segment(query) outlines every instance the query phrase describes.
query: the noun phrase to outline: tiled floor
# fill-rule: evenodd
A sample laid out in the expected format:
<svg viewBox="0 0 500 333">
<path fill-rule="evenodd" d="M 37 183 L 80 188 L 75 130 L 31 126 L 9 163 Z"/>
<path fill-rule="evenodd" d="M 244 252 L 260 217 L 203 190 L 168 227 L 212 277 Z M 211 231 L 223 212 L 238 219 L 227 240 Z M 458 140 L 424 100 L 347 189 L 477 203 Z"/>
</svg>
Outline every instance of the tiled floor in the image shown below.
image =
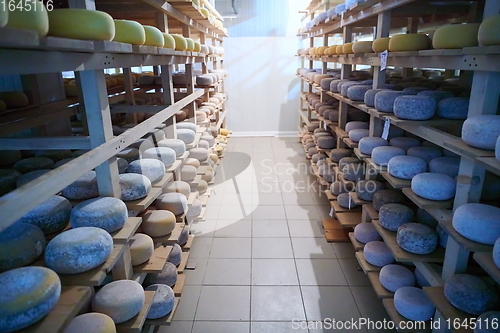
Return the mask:
<svg viewBox="0 0 500 333">
<path fill-rule="evenodd" d="M 389 318 L 363 272 L 358 270 L 351 243 L 326 243 L 318 220 L 329 215 L 330 208 L 327 199 L 319 196 L 301 145 L 296 138 L 231 138 L 223 161 L 217 172 L 215 190 L 208 203 L 204 221 L 192 225 L 192 233 L 196 235 L 190 256 L 190 263 L 196 265 L 196 270 L 186 270 L 187 280 L 180 303 L 171 326 L 160 329 L 160 333 L 216 333 L 359 332 L 368 333 L 389 331 L 365 330 L 331 330 L 321 329 L 319 324 L 307 330 L 307 321 L 320 321 L 328 318 L 343 321 L 355 320 L 362 317 L 375 321 Z"/>
</svg>

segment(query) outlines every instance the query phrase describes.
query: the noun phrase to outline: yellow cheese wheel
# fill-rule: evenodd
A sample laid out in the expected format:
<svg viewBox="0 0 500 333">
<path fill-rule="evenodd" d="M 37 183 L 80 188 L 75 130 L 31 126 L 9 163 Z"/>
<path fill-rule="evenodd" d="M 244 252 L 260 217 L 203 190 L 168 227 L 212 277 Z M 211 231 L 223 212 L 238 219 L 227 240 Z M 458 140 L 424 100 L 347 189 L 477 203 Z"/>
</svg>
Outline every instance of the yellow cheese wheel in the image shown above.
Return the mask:
<svg viewBox="0 0 500 333">
<path fill-rule="evenodd" d="M 389 37 L 385 37 L 381 38 L 375 39 L 372 45 L 372 48 L 373 52 L 378 53 L 384 52 L 384 51 L 388 50 L 389 44 L 391 38 Z"/>
<path fill-rule="evenodd" d="M 416 51 L 429 49 L 430 44 L 430 40 L 428 36 L 424 34 L 399 34 L 401 35 L 396 35 L 391 38 L 389 42 L 389 51 L 394 52 L 399 52 Z"/>
<path fill-rule="evenodd" d="M 164 45 L 164 37 L 162 33 L 158 28 L 151 26 L 144 25 L 143 27 L 144 27 L 146 38 L 144 45 L 163 47 Z"/>
<path fill-rule="evenodd" d="M 192 3 L 198 6 L 200 6 L 200 0 L 192 0 Z"/>
<path fill-rule="evenodd" d="M 458 24 L 443 26 L 437 29 L 434 33 L 432 41 L 433 47 L 436 49 L 459 49 L 465 47 L 471 47 L 478 46 L 478 32 L 480 24 L 478 23 L 471 23 L 469 24 Z"/>
<path fill-rule="evenodd" d="M 6 110 L 7 110 L 7 108 L 6 103 L 2 100 L 0 100 L 0 112 L 2 112 Z"/>
<path fill-rule="evenodd" d="M 164 46 L 162 47 L 173 49 L 175 49 L 176 44 L 173 36 L 167 33 L 163 33 L 164 41 Z"/>
<path fill-rule="evenodd" d="M 77 90 L 78 92 L 76 84 L 67 84 L 63 87 L 65 88 L 65 93 L 66 97 L 75 97 L 78 95 Z"/>
<path fill-rule="evenodd" d="M 20 9 L 16 7 L 13 11 L 9 11 L 8 16 L 7 25 L 5 26 L 12 28 L 33 30 L 37 31 L 39 36 L 46 36 L 49 30 L 49 19 L 47 11 L 41 1 L 29 2 L 32 6 L 31 11 L 25 11 Z M 0 6 L 2 7 L 4 6 L 3 2 Z M 5 6 L 8 6 L 8 3 L 5 3 Z"/>
<path fill-rule="evenodd" d="M 0 27 L 3 27 L 7 25 L 8 19 L 8 11 L 6 10 L 4 10 L 4 6 L 0 6 Z"/>
<path fill-rule="evenodd" d="M 143 45 L 146 40 L 146 36 L 145 31 L 143 27 L 140 23 L 134 21 L 126 20 L 114 20 L 115 30 L 115 35 L 113 41 L 130 44 L 137 45 Z"/>
<path fill-rule="evenodd" d="M 176 225 L 176 219 L 175 215 L 171 212 L 166 210 L 156 210 L 146 213 L 143 217 L 143 221 L 141 225 L 142 231 L 146 234 L 152 237 L 157 237 L 164 236 L 172 232 Z"/>
<path fill-rule="evenodd" d="M 500 15 L 494 15 L 484 20 L 481 24 L 478 33 L 478 38 L 479 44 L 483 46 L 500 45 Z"/>
<path fill-rule="evenodd" d="M 172 34 L 172 36 L 175 40 L 175 50 L 182 51 L 188 50 L 187 49 L 188 47 L 186 39 L 182 36 L 177 34 Z"/>
<path fill-rule="evenodd" d="M 209 10 L 205 8 L 201 8 L 200 11 L 201 15 L 206 18 L 208 18 L 210 13 L 209 14 Z"/>
<path fill-rule="evenodd" d="M 329 47 L 329 51 L 330 55 L 336 55 L 337 53 L 337 45 L 333 45 Z"/>
<path fill-rule="evenodd" d="M 343 45 L 343 49 L 342 50 L 343 54 L 352 54 L 353 52 L 353 43 L 347 43 Z"/>
<path fill-rule="evenodd" d="M 330 50 L 330 48 L 328 48 L 324 51 L 324 55 L 328 55 L 326 56 L 331 55 Z"/>
<path fill-rule="evenodd" d="M 194 52 L 200 52 L 201 50 L 201 43 L 196 41 L 193 43 L 195 44 L 194 47 Z"/>
<path fill-rule="evenodd" d="M 190 51 L 194 51 L 194 40 L 190 38 L 186 38 L 187 44 L 187 50 Z"/>
<path fill-rule="evenodd" d="M 154 251 L 154 244 L 153 239 L 149 236 L 145 234 L 137 233 L 131 238 L 131 242 L 130 249 L 132 266 L 136 266 L 148 261 L 151 257 Z"/>
<path fill-rule="evenodd" d="M 232 131 L 231 131 L 227 129 L 222 128 L 220 129 L 220 133 L 222 136 L 226 136 L 232 134 Z"/>
<path fill-rule="evenodd" d="M 316 48 L 312 47 L 310 48 L 309 49 L 309 55 L 315 55 L 315 52 Z"/>
<path fill-rule="evenodd" d="M 344 54 L 343 51 L 343 45 L 338 45 L 336 48 L 336 53 L 337 55 L 341 55 Z"/>
<path fill-rule="evenodd" d="M 4 101 L 8 109 L 13 108 L 17 108 L 24 107 L 28 106 L 29 102 L 27 95 L 22 92 L 18 91 L 9 91 L 5 92 L 0 92 L 0 99 Z"/>
<path fill-rule="evenodd" d="M 373 42 L 369 41 L 360 41 L 362 42 L 357 42 L 353 44 L 352 49 L 354 54 L 361 54 L 368 53 L 372 53 L 372 46 Z"/>
<path fill-rule="evenodd" d="M 86 40 L 97 40 L 110 41 L 114 38 L 115 32 L 115 27 L 113 19 L 109 14 L 101 11 L 81 9 L 55 9 L 52 11 L 48 12 L 49 20 L 49 35 L 59 37 Z"/>
<path fill-rule="evenodd" d="M 318 47 L 317 50 L 317 55 L 324 55 L 325 50 L 328 49 L 328 46 L 321 46 L 323 47 Z"/>
</svg>

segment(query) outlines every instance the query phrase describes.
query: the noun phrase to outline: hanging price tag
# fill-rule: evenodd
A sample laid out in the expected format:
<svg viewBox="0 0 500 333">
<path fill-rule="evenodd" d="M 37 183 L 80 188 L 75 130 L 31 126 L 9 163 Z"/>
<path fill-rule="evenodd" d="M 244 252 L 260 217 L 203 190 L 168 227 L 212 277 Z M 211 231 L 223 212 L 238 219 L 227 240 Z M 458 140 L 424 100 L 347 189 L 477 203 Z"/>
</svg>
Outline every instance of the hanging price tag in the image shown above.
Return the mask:
<svg viewBox="0 0 500 333">
<path fill-rule="evenodd" d="M 379 54 L 380 60 L 380 71 L 384 71 L 386 69 L 387 65 L 388 50 L 387 52 L 387 50 Z"/>
<path fill-rule="evenodd" d="M 390 126 L 390 122 L 389 118 L 385 118 L 385 121 L 382 135 L 381 137 L 385 140 L 387 140 L 389 133 Z"/>
<path fill-rule="evenodd" d="M 351 193 L 349 193 L 349 198 L 348 207 L 349 211 L 351 208 L 352 200 Z"/>
<path fill-rule="evenodd" d="M 334 210 L 333 207 L 332 207 L 329 214 L 330 217 L 333 217 Z"/>
<path fill-rule="evenodd" d="M 324 129 L 327 130 L 327 124 L 328 123 L 324 122 Z"/>
</svg>

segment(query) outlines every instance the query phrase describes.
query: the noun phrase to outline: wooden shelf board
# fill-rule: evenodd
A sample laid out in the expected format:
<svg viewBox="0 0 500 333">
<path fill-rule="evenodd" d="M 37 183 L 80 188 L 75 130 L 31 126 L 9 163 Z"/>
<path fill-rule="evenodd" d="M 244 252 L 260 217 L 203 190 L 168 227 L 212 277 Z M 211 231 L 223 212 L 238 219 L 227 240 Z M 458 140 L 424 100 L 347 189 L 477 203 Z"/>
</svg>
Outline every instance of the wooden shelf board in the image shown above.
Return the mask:
<svg viewBox="0 0 500 333">
<path fill-rule="evenodd" d="M 171 166 L 166 169 L 167 174 L 168 173 L 172 173 L 176 171 L 177 171 L 178 168 L 182 166 L 183 162 L 183 159 L 177 159 Z"/>
<path fill-rule="evenodd" d="M 371 201 L 367 201 L 359 199 L 359 198 L 356 192 L 350 192 L 350 195 L 355 204 L 359 206 L 362 205 L 368 205 L 373 203 Z"/>
<path fill-rule="evenodd" d="M 189 251 L 191 249 L 193 241 L 194 241 L 194 235 L 189 235 L 187 243 L 182 246 L 181 246 L 184 252 L 185 251 Z"/>
<path fill-rule="evenodd" d="M 343 142 L 350 148 L 352 149 L 357 148 L 358 148 L 358 143 L 354 142 L 353 140 L 348 137 L 346 138 L 342 138 Z"/>
<path fill-rule="evenodd" d="M 386 298 L 393 298 L 394 296 L 394 292 L 392 292 L 386 289 L 380 282 L 379 276 L 379 272 L 368 272 L 367 275 L 371 283 L 374 290 L 378 297 L 383 299 Z"/>
<path fill-rule="evenodd" d="M 153 188 L 158 188 L 162 189 L 167 185 L 173 180 L 173 174 L 169 172 L 170 173 L 165 173 L 165 175 L 162 179 L 157 182 L 152 184 Z"/>
<path fill-rule="evenodd" d="M 446 232 L 449 236 L 453 238 L 459 245 L 465 249 L 470 252 L 490 252 L 493 250 L 493 246 L 479 243 L 468 239 L 462 236 L 454 229 L 452 224 L 452 220 L 440 220 L 439 224 Z"/>
<path fill-rule="evenodd" d="M 363 205 L 363 208 L 366 212 L 369 217 L 373 220 L 375 219 L 378 220 L 379 216 L 379 214 L 375 209 L 373 205 L 374 204 L 365 204 L 367 205 Z"/>
<path fill-rule="evenodd" d="M 180 297 L 176 297 L 174 303 L 174 305 L 171 312 L 165 316 L 157 319 L 146 319 L 145 324 L 145 325 L 154 326 L 169 326 L 171 323 L 175 314 L 175 312 L 177 308 L 180 301 Z"/>
<path fill-rule="evenodd" d="M 459 153 L 460 155 L 469 157 L 474 159 L 484 157 L 495 157 L 495 152 L 493 151 L 475 148 L 466 144 L 461 138 L 457 138 L 454 140 L 450 140 L 443 143 L 444 148 L 448 148 L 454 152 Z"/>
<path fill-rule="evenodd" d="M 333 195 L 329 189 L 326 189 L 328 190 L 324 190 L 326 191 L 324 192 L 329 201 L 337 200 L 337 196 Z"/>
<path fill-rule="evenodd" d="M 188 198 L 188 206 L 189 206 L 193 205 L 194 201 L 199 197 L 199 192 L 197 191 L 193 191 L 195 192 L 191 192 Z"/>
<path fill-rule="evenodd" d="M 354 148 L 354 152 L 357 157 L 362 160 L 367 159 L 365 158 L 370 158 L 371 156 L 372 155 L 368 155 L 361 153 L 362 152 L 358 149 L 360 148 Z"/>
<path fill-rule="evenodd" d="M 187 212 L 184 212 L 184 213 L 180 215 L 176 215 L 176 221 L 179 223 L 184 223 L 184 222 L 186 215 Z"/>
<path fill-rule="evenodd" d="M 128 210 L 137 211 L 143 211 L 149 207 L 162 193 L 162 189 L 153 187 L 150 191 L 148 195 L 144 198 L 137 200 L 125 202 L 126 205 Z"/>
<path fill-rule="evenodd" d="M 346 131 L 342 129 L 341 128 L 337 126 L 333 128 L 335 129 L 334 130 L 338 137 L 340 137 L 342 139 L 347 138 L 349 137 L 347 133 L 348 132 L 344 132 Z"/>
<path fill-rule="evenodd" d="M 373 220 L 372 222 L 375 228 L 383 239 L 393 255 L 396 261 L 401 262 L 421 262 L 440 263 L 444 263 L 445 248 L 439 247 L 432 253 L 427 255 L 423 255 L 413 254 L 406 251 L 401 248 L 397 243 L 396 236 L 396 232 L 394 232 L 387 230 L 381 226 L 379 220 Z"/>
<path fill-rule="evenodd" d="M 190 185 L 190 186 L 193 191 L 193 187 L 195 187 L 195 189 L 198 187 L 199 183 L 202 179 L 202 176 L 200 175 L 196 175 L 196 177 L 190 182 L 187 183 Z"/>
<path fill-rule="evenodd" d="M 496 265 L 493 259 L 492 253 L 490 252 L 477 252 L 473 254 L 474 261 L 475 260 L 495 281 L 499 284 L 500 284 L 500 270 Z"/>
<path fill-rule="evenodd" d="M 209 199 L 209 195 L 202 195 L 199 197 L 200 203 L 201 201 L 202 206 L 205 206 L 203 207 L 207 206 L 208 201 Z"/>
<path fill-rule="evenodd" d="M 173 248 L 173 246 L 165 246 L 167 247 L 160 246 L 155 249 L 153 254 L 150 259 L 141 265 L 133 266 L 134 273 L 161 273 Z"/>
<path fill-rule="evenodd" d="M 179 265 L 177 270 L 178 274 L 183 274 L 185 270 L 187 263 L 189 259 L 190 252 L 182 252 L 181 256 L 182 256 L 181 262 Z"/>
<path fill-rule="evenodd" d="M 392 186 L 397 189 L 411 188 L 411 180 L 406 180 L 394 177 L 387 172 L 389 171 L 382 171 L 381 174 L 389 183 Z"/>
<path fill-rule="evenodd" d="M 173 289 L 174 293 L 176 297 L 180 297 L 182 293 L 185 283 L 186 279 L 186 275 L 184 274 L 179 274 L 176 282 L 172 289 Z"/>
<path fill-rule="evenodd" d="M 361 207 L 357 206 L 349 210 L 348 208 L 345 208 L 339 205 L 338 201 L 334 200 L 329 202 L 331 203 L 330 204 L 332 208 L 333 208 L 335 213 L 354 212 L 361 211 Z"/>
<path fill-rule="evenodd" d="M 70 287 L 62 287 L 60 298 L 54 307 L 42 320 L 18 332 L 27 333 L 63 332 L 73 318 L 86 310 L 90 303 L 94 293 L 92 287 L 76 286 Z"/>
<path fill-rule="evenodd" d="M 336 214 L 337 219 L 339 222 L 343 227 L 352 228 L 361 223 L 361 212 L 344 212 Z"/>
<path fill-rule="evenodd" d="M 412 188 L 405 188 L 402 190 L 404 194 L 420 208 L 424 209 L 431 208 L 442 208 L 447 209 L 452 207 L 453 205 L 453 200 L 440 201 L 430 200 L 425 199 L 415 194 L 411 189 Z"/>
<path fill-rule="evenodd" d="M 500 161 L 498 160 L 494 157 L 484 157 L 480 158 L 477 158 L 477 161 L 483 166 L 490 171 L 498 175 L 500 175 Z"/>
<path fill-rule="evenodd" d="M 140 333 L 144 324 L 146 320 L 147 315 L 151 307 L 155 293 L 155 291 L 145 291 L 145 302 L 141 310 L 138 315 L 129 320 L 125 322 L 120 324 L 116 324 L 117 333 Z"/>
<path fill-rule="evenodd" d="M 153 237 L 154 244 L 172 245 L 176 243 L 177 243 L 179 237 L 185 225 L 184 223 L 176 223 L 176 225 L 173 231 L 169 234 L 165 236 L 159 237 Z"/>
<path fill-rule="evenodd" d="M 444 294 L 444 287 L 424 287 L 423 289 L 426 294 L 430 300 L 442 316 L 446 319 L 457 320 L 461 323 L 468 319 L 474 318 L 478 317 L 464 312 L 454 307 L 446 298 Z M 467 329 L 461 328 L 463 329 L 453 329 L 452 332 L 457 333 L 471 333 L 474 331 Z"/>
<path fill-rule="evenodd" d="M 407 323 L 412 321 L 400 315 L 395 308 L 393 298 L 386 298 L 382 300 L 383 305 L 392 321 L 396 324 L 396 328 L 397 327 L 405 326 L 406 327 L 411 325 L 401 325 L 402 322 Z M 418 332 L 427 333 L 433 332 L 430 326 L 430 322 L 426 322 L 424 330 L 420 329 L 419 328 Z M 399 328 L 396 330 L 401 333 L 415 333 L 415 329 L 411 329 L 406 330 Z"/>
<path fill-rule="evenodd" d="M 129 217 L 126 222 L 123 228 L 111 234 L 113 238 L 114 243 L 122 244 L 126 244 L 129 240 L 135 233 L 141 224 L 142 222 L 142 218 L 140 217 Z"/>
<path fill-rule="evenodd" d="M 191 143 L 186 145 L 186 149 L 190 149 L 195 148 L 197 147 L 200 139 L 201 139 L 202 133 L 196 133 L 194 141 Z"/>
<path fill-rule="evenodd" d="M 378 267 L 371 264 L 366 261 L 364 257 L 363 251 L 359 251 L 355 253 L 355 256 L 360 266 L 365 274 L 366 274 L 369 272 L 379 272 L 381 269 L 381 267 Z"/>
<path fill-rule="evenodd" d="M 349 239 L 350 239 L 353 246 L 356 252 L 357 251 L 362 251 L 364 248 L 364 244 L 360 242 L 354 237 L 354 233 L 352 232 L 350 232 L 349 235 Z"/>
</svg>

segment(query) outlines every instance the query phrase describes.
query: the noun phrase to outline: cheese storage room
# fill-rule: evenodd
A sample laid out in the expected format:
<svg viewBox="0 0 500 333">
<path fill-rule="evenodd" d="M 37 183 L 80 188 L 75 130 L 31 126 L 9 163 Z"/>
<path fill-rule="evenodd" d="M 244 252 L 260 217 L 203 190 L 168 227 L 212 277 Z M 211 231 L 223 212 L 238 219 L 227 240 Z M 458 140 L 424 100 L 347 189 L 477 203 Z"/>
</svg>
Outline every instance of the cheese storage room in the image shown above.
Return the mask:
<svg viewBox="0 0 500 333">
<path fill-rule="evenodd" d="M 500 0 L 0 0 L 0 333 L 291 333 L 295 332 L 386 333 L 499 333 L 500 325 Z"/>
</svg>

